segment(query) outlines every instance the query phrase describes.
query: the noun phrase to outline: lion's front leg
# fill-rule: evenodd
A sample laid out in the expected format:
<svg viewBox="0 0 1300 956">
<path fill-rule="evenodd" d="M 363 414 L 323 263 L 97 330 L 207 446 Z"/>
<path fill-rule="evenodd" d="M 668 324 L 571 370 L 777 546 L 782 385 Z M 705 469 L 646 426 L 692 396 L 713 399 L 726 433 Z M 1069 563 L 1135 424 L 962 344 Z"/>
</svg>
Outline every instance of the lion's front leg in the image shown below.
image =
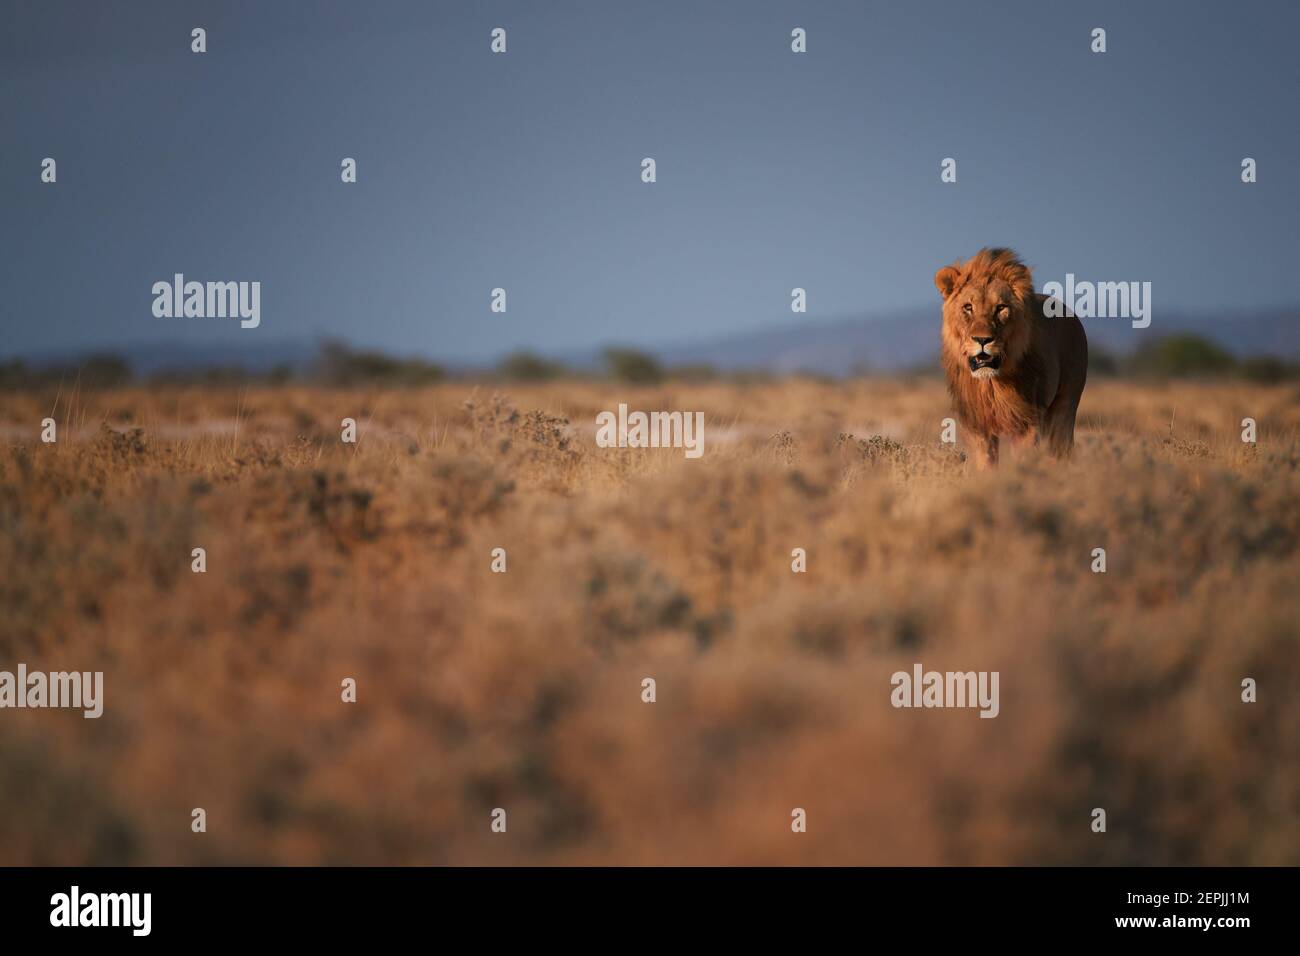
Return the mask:
<svg viewBox="0 0 1300 956">
<path fill-rule="evenodd" d="M 974 455 L 975 464 L 980 471 L 995 467 L 998 463 L 999 449 L 999 436 L 994 434 L 981 436 Z"/>
</svg>

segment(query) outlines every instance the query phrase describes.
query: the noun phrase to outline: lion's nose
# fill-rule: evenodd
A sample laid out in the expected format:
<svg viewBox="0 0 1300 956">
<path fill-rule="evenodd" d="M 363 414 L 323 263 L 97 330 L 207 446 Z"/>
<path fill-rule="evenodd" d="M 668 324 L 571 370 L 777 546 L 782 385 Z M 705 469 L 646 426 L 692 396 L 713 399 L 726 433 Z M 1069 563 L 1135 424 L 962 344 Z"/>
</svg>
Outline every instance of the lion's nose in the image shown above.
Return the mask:
<svg viewBox="0 0 1300 956">
<path fill-rule="evenodd" d="M 983 348 L 984 346 L 993 341 L 994 337 L 992 336 L 981 336 L 973 335 L 972 339 Z"/>
</svg>

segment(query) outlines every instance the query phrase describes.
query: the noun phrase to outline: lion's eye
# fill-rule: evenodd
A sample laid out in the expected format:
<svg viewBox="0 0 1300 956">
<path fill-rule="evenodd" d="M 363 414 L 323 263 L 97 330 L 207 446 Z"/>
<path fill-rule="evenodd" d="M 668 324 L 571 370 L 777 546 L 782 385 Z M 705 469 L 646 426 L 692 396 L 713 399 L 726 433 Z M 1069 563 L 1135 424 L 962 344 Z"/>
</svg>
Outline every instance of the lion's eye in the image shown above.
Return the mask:
<svg viewBox="0 0 1300 956">
<path fill-rule="evenodd" d="M 972 304 L 968 302 L 963 305 L 963 310 L 965 314 L 970 315 L 973 313 L 973 308 Z"/>
<path fill-rule="evenodd" d="M 1007 317 L 1009 313 L 1009 307 L 1004 304 L 997 307 L 997 313 L 998 317 L 1003 318 Z"/>
</svg>

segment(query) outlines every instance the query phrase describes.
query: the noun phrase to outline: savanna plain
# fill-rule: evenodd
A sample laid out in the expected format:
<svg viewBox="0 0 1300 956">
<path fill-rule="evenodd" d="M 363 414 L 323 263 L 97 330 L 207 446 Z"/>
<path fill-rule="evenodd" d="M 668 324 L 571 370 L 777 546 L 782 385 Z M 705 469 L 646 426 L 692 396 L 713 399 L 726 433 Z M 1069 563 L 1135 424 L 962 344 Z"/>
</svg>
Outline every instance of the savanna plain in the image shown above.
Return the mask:
<svg viewBox="0 0 1300 956">
<path fill-rule="evenodd" d="M 578 380 L 401 388 L 161 386 L 84 390 L 66 386 L 0 394 L 0 669 L 104 671 L 103 717 L 67 710 L 0 710 L 0 864 L 1300 864 L 1300 386 L 1099 380 L 1085 391 L 1073 461 L 1059 464 L 1029 449 L 984 473 L 939 438 L 948 403 L 940 380 L 898 377 L 826 382 L 802 378 L 628 385 Z M 596 447 L 595 417 L 619 406 L 705 412 L 705 453 Z M 892 708 L 890 675 L 918 663 L 931 670 L 1000 672 L 1000 711 Z M 39 441 L 44 417 L 56 419 L 58 442 Z M 341 442 L 341 419 L 356 419 L 357 443 Z M 806 810 L 807 833 L 791 832 L 792 809 Z M 1242 442 L 1242 418 L 1256 420 L 1257 442 Z M 507 810 L 507 832 L 491 831 L 493 809 Z M 207 832 L 191 831 L 193 809 L 206 810 Z M 1106 833 L 1093 832 L 1093 808 L 1106 809 Z M 341 700 L 344 679 L 356 680 L 356 703 Z M 643 702 L 643 679 L 655 679 L 655 702 Z"/>
</svg>

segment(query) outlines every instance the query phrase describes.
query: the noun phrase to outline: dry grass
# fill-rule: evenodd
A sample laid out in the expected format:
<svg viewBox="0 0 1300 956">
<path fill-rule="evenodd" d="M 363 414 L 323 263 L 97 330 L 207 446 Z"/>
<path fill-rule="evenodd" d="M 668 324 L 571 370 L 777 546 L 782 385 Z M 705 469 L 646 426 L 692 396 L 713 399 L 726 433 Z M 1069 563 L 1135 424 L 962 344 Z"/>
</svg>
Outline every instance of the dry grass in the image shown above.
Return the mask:
<svg viewBox="0 0 1300 956">
<path fill-rule="evenodd" d="M 0 408 L 0 668 L 104 670 L 106 713 L 96 722 L 69 711 L 0 711 L 0 863 L 959 863 L 1275 864 L 1300 862 L 1300 472 L 1300 395 L 1290 387 L 1093 384 L 1085 396 L 1076 460 L 1066 468 L 1030 455 L 982 475 L 936 441 L 947 400 L 935 380 L 887 380 L 835 385 L 795 380 L 761 385 L 696 384 L 634 389 L 593 382 L 513 388 L 507 400 L 457 384 L 422 391 L 176 389 L 4 396 Z M 1001 671 L 1001 715 L 891 709 L 889 675 L 918 661 L 928 668 Z M 625 400 L 632 408 L 706 411 L 706 455 L 595 448 L 594 415 Z M 59 420 L 59 444 L 36 441 L 43 416 Z M 1259 420 L 1258 446 L 1237 440 L 1242 416 Z M 359 445 L 339 443 L 339 420 L 360 422 Z M 508 809 L 509 833 L 489 833 L 489 812 Z M 208 573 L 190 573 L 190 548 L 207 548 Z M 207 809 L 209 833 L 190 833 L 190 809 Z M 1108 549 L 1108 574 L 1089 572 L 1093 547 Z M 791 808 L 808 809 L 808 833 L 790 833 Z M 808 574 L 790 573 L 792 548 L 808 549 Z M 340 680 L 357 678 L 359 703 L 340 702 Z M 508 549 L 508 574 L 489 572 L 494 547 Z M 1109 832 L 1090 832 L 1090 810 L 1107 808 Z M 1256 678 L 1261 701 L 1241 703 L 1240 681 Z M 640 702 L 644 676 L 657 678 L 658 703 Z"/>
</svg>

